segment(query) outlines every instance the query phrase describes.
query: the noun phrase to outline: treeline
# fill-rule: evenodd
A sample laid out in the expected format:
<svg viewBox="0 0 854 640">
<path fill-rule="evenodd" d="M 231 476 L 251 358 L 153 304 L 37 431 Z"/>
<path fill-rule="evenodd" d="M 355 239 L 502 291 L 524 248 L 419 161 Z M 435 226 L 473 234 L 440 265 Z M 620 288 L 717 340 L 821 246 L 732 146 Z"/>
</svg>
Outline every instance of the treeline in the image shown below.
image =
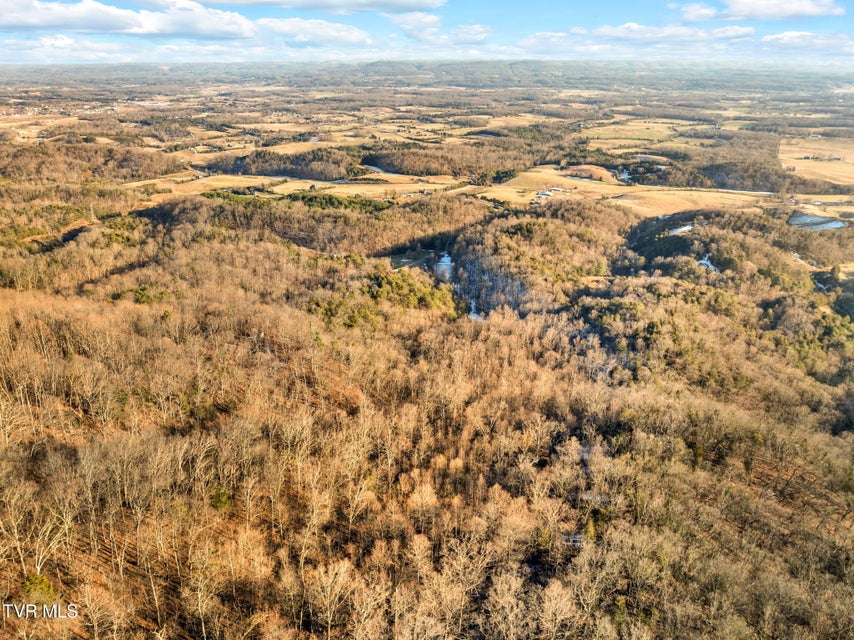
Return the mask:
<svg viewBox="0 0 854 640">
<path fill-rule="evenodd" d="M 225 155 L 208 165 L 209 169 L 226 173 L 274 176 L 285 176 L 297 178 L 332 181 L 364 174 L 368 171 L 360 166 L 360 155 L 357 150 L 348 148 L 318 148 L 306 152 L 288 155 L 262 149 L 254 151 L 247 156 L 234 158 Z"/>
<path fill-rule="evenodd" d="M 642 184 L 659 184 L 677 187 L 690 187 L 701 188 L 714 187 L 726 189 L 786 193 L 794 192 L 846 194 L 854 190 L 850 185 L 840 185 L 821 180 L 804 179 L 784 170 L 777 155 L 780 142 L 778 135 L 753 131 L 713 131 L 715 144 L 686 148 L 656 147 L 649 152 L 670 158 L 670 163 L 662 168 L 646 166 L 642 163 L 623 163 L 618 166 L 631 172 L 633 181 Z M 707 137 L 713 132 L 700 130 L 689 130 L 684 133 L 690 137 Z"/>
<path fill-rule="evenodd" d="M 387 172 L 421 176 L 432 175 L 447 175 L 469 178 L 476 184 L 488 184 L 509 180 L 517 173 L 538 164 L 561 162 L 574 145 L 574 128 L 556 125 L 538 125 L 499 131 L 495 137 L 488 140 L 472 137 L 465 144 L 429 145 L 414 143 L 379 142 L 359 148 L 351 147 L 325 147 L 294 154 L 282 154 L 265 149 L 257 150 L 244 157 L 222 157 L 207 165 L 210 170 L 230 173 L 281 176 L 320 180 L 336 180 L 356 177 L 368 171 L 360 165 L 376 166 Z"/>
<path fill-rule="evenodd" d="M 358 199 L 327 199 L 323 193 L 308 192 L 279 199 L 233 196 L 227 197 L 174 199 L 142 214 L 169 229 L 195 224 L 237 231 L 254 231 L 266 236 L 271 234 L 304 247 L 323 252 L 342 254 L 356 253 L 365 255 L 411 248 L 420 242 L 438 249 L 448 244 L 460 229 L 486 215 L 488 205 L 478 198 L 441 196 L 393 204 L 373 203 L 369 206 Z"/>
<path fill-rule="evenodd" d="M 96 137 L 104 137 L 125 147 L 138 147 L 144 145 L 141 132 L 125 125 L 113 114 L 98 114 L 69 123 L 65 123 L 45 128 L 40 135 L 43 139 L 64 142 L 71 144 L 84 142 L 89 143 L 95 142 Z"/>
<path fill-rule="evenodd" d="M 30 145 L 7 145 L 0 157 L 0 177 L 19 180 L 59 183 L 76 183 L 94 179 L 106 182 L 133 181 L 153 178 L 180 170 L 183 165 L 160 154 L 146 153 L 126 148 L 120 148 L 90 144 L 67 144 L 60 142 L 41 142 Z"/>
<path fill-rule="evenodd" d="M 82 185 L 30 184 L 8 183 L 0 193 L 0 254 L 7 270 L 0 269 L 0 280 L 7 284 L 14 270 L 8 270 L 11 263 L 22 265 L 30 263 L 22 257 L 37 253 L 47 254 L 92 224 L 128 213 L 137 203 L 137 195 L 118 186 L 91 183 Z M 111 241 L 136 243 L 137 239 L 130 236 L 119 229 L 110 229 Z"/>
<path fill-rule="evenodd" d="M 490 185 L 498 174 L 500 182 L 502 174 L 512 177 L 514 172 L 524 170 L 533 165 L 534 157 L 527 153 L 511 153 L 481 142 L 469 144 L 430 146 L 407 144 L 382 144 L 369 151 L 364 158 L 366 164 L 377 166 L 387 172 L 422 176 L 437 175 L 450 175 L 456 177 L 474 177 L 476 182 Z"/>
<path fill-rule="evenodd" d="M 814 117 L 787 117 L 773 116 L 762 118 L 759 122 L 747 124 L 742 128 L 747 130 L 769 132 L 785 135 L 791 135 L 802 136 L 817 133 L 823 136 L 849 138 L 854 137 L 854 119 L 841 113 L 837 115 L 821 115 Z"/>
<path fill-rule="evenodd" d="M 530 126 L 505 128 L 483 131 L 491 137 L 471 135 L 465 144 L 421 145 L 409 143 L 379 143 L 366 150 L 365 163 L 377 166 L 386 171 L 414 175 L 451 175 L 457 177 L 469 177 L 477 184 L 488 184 L 508 181 L 517 173 L 536 165 L 552 163 L 558 164 L 565 160 L 567 155 L 573 153 L 577 143 L 576 126 L 552 121 Z"/>
</svg>

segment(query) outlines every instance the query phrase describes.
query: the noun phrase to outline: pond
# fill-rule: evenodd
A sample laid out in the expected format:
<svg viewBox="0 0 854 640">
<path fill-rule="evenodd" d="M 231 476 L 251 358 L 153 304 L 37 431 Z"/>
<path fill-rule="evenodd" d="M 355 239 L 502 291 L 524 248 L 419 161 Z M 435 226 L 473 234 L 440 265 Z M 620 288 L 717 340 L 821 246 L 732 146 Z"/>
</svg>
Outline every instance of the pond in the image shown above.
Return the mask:
<svg viewBox="0 0 854 640">
<path fill-rule="evenodd" d="M 821 231 L 844 228 L 848 225 L 841 220 L 834 218 L 814 215 L 799 211 L 791 216 L 788 221 L 789 225 L 813 231 Z"/>
</svg>

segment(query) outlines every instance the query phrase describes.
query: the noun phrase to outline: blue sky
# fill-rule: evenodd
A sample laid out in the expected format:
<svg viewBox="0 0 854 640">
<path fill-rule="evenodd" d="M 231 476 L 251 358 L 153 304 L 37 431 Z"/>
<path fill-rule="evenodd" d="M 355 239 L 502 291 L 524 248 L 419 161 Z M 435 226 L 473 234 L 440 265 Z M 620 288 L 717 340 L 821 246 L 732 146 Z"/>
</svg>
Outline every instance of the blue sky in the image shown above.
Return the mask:
<svg viewBox="0 0 854 640">
<path fill-rule="evenodd" d="M 775 61 L 854 68 L 854 22 L 849 1 L 837 0 L 687 0 L 683 2 L 611 0 L 607 2 L 520 0 L 55 0 L 0 0 L 0 63 L 256 61 L 364 61 L 384 59 L 547 59 Z"/>
</svg>

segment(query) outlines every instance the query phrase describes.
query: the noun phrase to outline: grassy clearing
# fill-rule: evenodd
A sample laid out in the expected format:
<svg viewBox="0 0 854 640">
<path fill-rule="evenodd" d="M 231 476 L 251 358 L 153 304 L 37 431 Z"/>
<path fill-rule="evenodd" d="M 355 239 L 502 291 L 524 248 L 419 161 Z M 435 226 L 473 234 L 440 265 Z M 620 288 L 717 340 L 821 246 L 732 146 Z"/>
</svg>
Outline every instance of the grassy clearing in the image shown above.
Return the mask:
<svg viewBox="0 0 854 640">
<path fill-rule="evenodd" d="M 716 209 L 725 208 L 748 209 L 754 207 L 762 202 L 762 197 L 722 192 L 682 189 L 661 189 L 637 188 L 633 191 L 613 198 L 616 202 L 647 216 L 662 215 L 669 215 L 682 211 L 698 209 Z"/>
<path fill-rule="evenodd" d="M 654 120 L 639 119 L 626 121 L 618 124 L 608 124 L 585 130 L 590 137 L 598 140 L 607 139 L 627 139 L 657 142 L 673 137 L 680 129 L 692 127 L 694 124 L 688 125 L 682 121 Z"/>
<path fill-rule="evenodd" d="M 854 140 L 839 138 L 785 138 L 780 145 L 778 156 L 784 167 L 794 167 L 796 174 L 807 178 L 822 179 L 841 184 L 849 184 L 854 183 Z"/>
<path fill-rule="evenodd" d="M 523 173 L 507 183 L 486 188 L 468 187 L 467 191 L 486 197 L 498 199 L 516 205 L 525 205 L 535 198 L 539 191 L 556 187 L 564 190 L 552 193 L 551 199 L 612 199 L 615 203 L 628 207 L 645 216 L 667 215 L 693 209 L 729 208 L 746 209 L 754 207 L 768 199 L 764 196 L 708 190 L 642 186 L 628 186 L 612 183 L 566 178 L 566 171 L 559 171 L 553 166 L 539 167 Z"/>
<path fill-rule="evenodd" d="M 60 126 L 76 124 L 80 120 L 76 117 L 35 117 L 28 115 L 0 115 L 0 131 L 16 132 L 18 141 L 29 141 L 39 139 L 40 134 L 46 129 L 52 128 L 56 126 Z"/>
<path fill-rule="evenodd" d="M 641 141 L 634 139 L 617 138 L 619 139 L 590 140 L 589 145 L 590 149 L 598 149 L 606 152 L 623 153 L 635 153 L 642 152 L 648 148 L 646 145 L 639 144 Z"/>
<path fill-rule="evenodd" d="M 803 199 L 799 200 L 796 209 L 807 214 L 829 218 L 836 218 L 850 221 L 852 213 L 854 215 L 854 205 L 840 206 L 827 206 L 823 204 L 819 205 L 813 204 L 813 202 L 832 202 L 829 198 L 822 196 L 817 196 L 816 200 L 803 202 Z"/>
<path fill-rule="evenodd" d="M 600 166 L 594 165 L 575 165 L 567 168 L 565 173 L 574 176 L 601 181 L 610 184 L 618 184 L 619 182 L 611 171 Z"/>
<path fill-rule="evenodd" d="M 673 138 L 653 146 L 657 146 L 671 148 L 687 148 L 709 146 L 715 144 L 715 138 L 698 138 L 677 136 Z"/>
<path fill-rule="evenodd" d="M 247 176 L 223 175 L 200 177 L 194 170 L 188 170 L 177 174 L 172 174 L 159 179 L 128 183 L 124 186 L 131 188 L 139 188 L 148 185 L 154 185 L 158 191 L 162 191 L 165 193 L 155 193 L 150 196 L 150 201 L 161 202 L 177 195 L 196 195 L 213 190 L 268 185 L 276 180 L 267 176 Z"/>
<path fill-rule="evenodd" d="M 811 179 L 821 179 L 840 184 L 850 184 L 854 183 L 854 163 L 839 161 L 801 160 L 796 160 L 784 159 L 783 162 L 786 167 L 794 167 L 796 175 Z"/>
</svg>

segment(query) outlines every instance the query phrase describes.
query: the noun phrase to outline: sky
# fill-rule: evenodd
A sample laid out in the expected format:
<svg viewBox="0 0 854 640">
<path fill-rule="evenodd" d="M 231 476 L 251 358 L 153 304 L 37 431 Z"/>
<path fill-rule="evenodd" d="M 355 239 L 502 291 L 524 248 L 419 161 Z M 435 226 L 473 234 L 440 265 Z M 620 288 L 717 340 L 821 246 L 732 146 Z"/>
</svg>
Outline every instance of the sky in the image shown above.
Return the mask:
<svg viewBox="0 0 854 640">
<path fill-rule="evenodd" d="M 0 0 L 0 63 L 66 63 L 312 61 L 432 60 L 475 59 L 644 60 L 778 62 L 854 69 L 854 20 L 852 2 L 839 0 L 706 0 L 696 1 L 614 0 L 602 1 L 487 0 Z"/>
</svg>

